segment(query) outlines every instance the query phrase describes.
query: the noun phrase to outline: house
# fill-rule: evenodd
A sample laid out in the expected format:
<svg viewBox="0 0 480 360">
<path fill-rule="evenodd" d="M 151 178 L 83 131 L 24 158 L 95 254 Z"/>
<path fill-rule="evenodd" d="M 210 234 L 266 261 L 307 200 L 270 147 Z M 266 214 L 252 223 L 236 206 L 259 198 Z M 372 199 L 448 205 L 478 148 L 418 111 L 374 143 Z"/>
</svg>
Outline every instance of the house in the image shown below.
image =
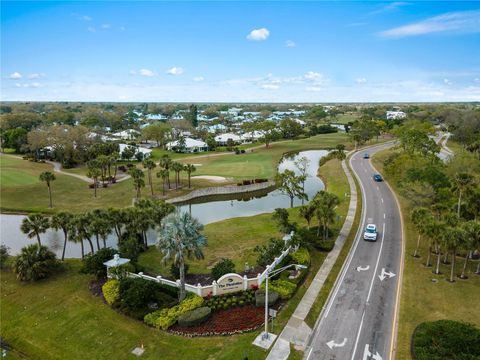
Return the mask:
<svg viewBox="0 0 480 360">
<path fill-rule="evenodd" d="M 238 135 L 231 133 L 226 133 L 224 134 L 220 134 L 215 137 L 215 141 L 220 145 L 227 145 L 227 143 L 230 139 L 231 140 L 235 143 L 241 143 L 243 138 Z"/>
<path fill-rule="evenodd" d="M 250 132 L 247 132 L 242 135 L 242 139 L 246 141 L 255 141 L 260 139 L 264 137 L 264 132 L 262 131 L 254 131 Z"/>
<path fill-rule="evenodd" d="M 386 115 L 387 120 L 402 119 L 406 118 L 406 113 L 405 113 L 402 111 L 388 111 L 387 110 Z"/>
<path fill-rule="evenodd" d="M 225 131 L 227 129 L 225 125 L 221 124 L 217 124 L 210 126 L 206 127 L 206 130 L 210 133 L 216 133 L 218 131 Z"/>
<path fill-rule="evenodd" d="M 142 154 L 142 158 L 146 158 L 151 156 L 152 149 L 151 151 L 151 149 L 143 148 L 145 147 L 134 146 L 136 149 L 134 156 L 126 160 L 136 160 L 137 158 L 137 154 L 141 153 Z M 122 143 L 120 144 L 119 145 L 119 152 L 121 156 L 123 152 L 127 147 L 131 147 L 131 145 L 127 145 L 127 144 Z"/>
<path fill-rule="evenodd" d="M 184 148 L 182 149 L 179 148 L 179 140 L 174 141 L 167 143 L 166 147 L 168 150 L 172 150 L 182 152 L 186 152 L 191 153 L 207 151 L 208 150 L 208 146 L 205 142 L 191 138 L 188 137 L 183 139 L 185 140 Z"/>
<path fill-rule="evenodd" d="M 124 140 L 134 140 L 140 133 L 137 131 L 133 129 L 129 129 L 122 131 L 111 134 L 116 137 L 120 138 Z"/>
<path fill-rule="evenodd" d="M 147 114 L 146 116 L 146 120 L 153 121 L 158 121 L 156 120 L 163 121 L 168 119 L 166 115 L 161 114 Z"/>
<path fill-rule="evenodd" d="M 306 124 L 306 122 L 297 118 L 295 119 L 294 120 L 294 121 L 301 125 L 302 129 Z"/>
</svg>

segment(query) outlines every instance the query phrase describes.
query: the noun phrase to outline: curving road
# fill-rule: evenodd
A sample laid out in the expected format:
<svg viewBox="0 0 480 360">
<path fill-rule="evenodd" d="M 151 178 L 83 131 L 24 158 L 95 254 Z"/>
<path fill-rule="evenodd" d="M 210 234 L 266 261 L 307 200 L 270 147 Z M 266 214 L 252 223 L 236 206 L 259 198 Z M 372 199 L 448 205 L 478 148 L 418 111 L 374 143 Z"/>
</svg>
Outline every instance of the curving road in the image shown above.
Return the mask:
<svg viewBox="0 0 480 360">
<path fill-rule="evenodd" d="M 394 328 L 396 321 L 397 294 L 399 290 L 400 266 L 403 256 L 402 226 L 400 213 L 393 193 L 385 182 L 374 182 L 372 176 L 376 172 L 369 159 L 363 159 L 363 154 L 367 151 L 370 155 L 393 145 L 389 143 L 376 146 L 357 152 L 351 157 L 350 164 L 362 188 L 363 206 L 360 227 L 349 255 L 317 323 L 305 353 L 305 359 L 377 360 L 393 358 Z M 376 223 L 378 230 L 377 242 L 367 242 L 363 240 L 363 231 L 367 223 Z"/>
</svg>

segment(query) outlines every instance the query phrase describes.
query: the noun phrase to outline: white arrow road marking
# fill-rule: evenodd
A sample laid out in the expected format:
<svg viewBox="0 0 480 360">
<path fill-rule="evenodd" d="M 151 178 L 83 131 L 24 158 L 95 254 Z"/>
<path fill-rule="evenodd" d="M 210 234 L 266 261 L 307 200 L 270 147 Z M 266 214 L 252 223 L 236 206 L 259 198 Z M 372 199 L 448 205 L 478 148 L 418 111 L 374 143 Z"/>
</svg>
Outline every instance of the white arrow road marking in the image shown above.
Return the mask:
<svg viewBox="0 0 480 360">
<path fill-rule="evenodd" d="M 362 360 L 366 360 L 370 357 L 374 360 L 382 360 L 382 358 L 379 354 L 377 350 L 375 354 L 372 354 L 369 349 L 369 344 L 366 344 L 365 347 L 363 356 Z"/>
<path fill-rule="evenodd" d="M 365 267 L 358 266 L 356 269 L 358 272 L 363 271 L 369 270 L 370 266 L 368 265 Z"/>
<path fill-rule="evenodd" d="M 344 338 L 342 343 L 338 344 L 333 341 L 335 340 L 332 340 L 326 343 L 329 348 L 332 349 L 336 347 L 341 347 L 345 346 L 347 342 L 347 338 Z"/>
<path fill-rule="evenodd" d="M 391 278 L 395 276 L 397 274 L 395 274 L 391 272 L 387 272 L 386 273 L 385 268 L 382 268 L 381 276 L 380 274 L 379 277 L 382 282 L 386 277 Z"/>
</svg>

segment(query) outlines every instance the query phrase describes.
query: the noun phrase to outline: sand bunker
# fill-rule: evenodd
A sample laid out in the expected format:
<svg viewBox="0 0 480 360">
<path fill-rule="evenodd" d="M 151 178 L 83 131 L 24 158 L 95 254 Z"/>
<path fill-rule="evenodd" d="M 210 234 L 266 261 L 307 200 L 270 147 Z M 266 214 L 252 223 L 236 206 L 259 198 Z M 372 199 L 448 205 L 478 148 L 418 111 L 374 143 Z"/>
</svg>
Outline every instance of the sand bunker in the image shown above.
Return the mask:
<svg viewBox="0 0 480 360">
<path fill-rule="evenodd" d="M 203 179 L 212 181 L 217 182 L 224 182 L 228 180 L 225 177 L 217 176 L 201 175 L 203 176 L 195 176 L 191 178 L 194 179 Z"/>
</svg>

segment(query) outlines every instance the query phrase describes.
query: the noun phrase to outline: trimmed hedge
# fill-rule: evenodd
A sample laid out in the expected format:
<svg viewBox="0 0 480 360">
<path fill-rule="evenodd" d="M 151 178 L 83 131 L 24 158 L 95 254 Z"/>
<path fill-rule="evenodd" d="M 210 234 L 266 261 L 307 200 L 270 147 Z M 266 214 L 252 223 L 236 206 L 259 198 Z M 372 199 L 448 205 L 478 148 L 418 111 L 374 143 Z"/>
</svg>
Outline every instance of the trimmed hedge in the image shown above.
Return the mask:
<svg viewBox="0 0 480 360">
<path fill-rule="evenodd" d="M 111 305 L 119 300 L 120 296 L 120 285 L 118 280 L 112 279 L 113 280 L 108 280 L 102 287 L 103 296 L 108 304 Z"/>
<path fill-rule="evenodd" d="M 480 329 L 471 324 L 449 320 L 441 320 L 432 322 L 425 322 L 418 325 L 414 332 L 412 340 L 412 358 L 415 360 L 471 360 L 480 359 Z"/>
<path fill-rule="evenodd" d="M 193 310 L 179 316 L 178 321 L 179 326 L 186 327 L 190 327 L 198 325 L 206 321 L 212 314 L 212 310 L 208 306 L 204 306 Z"/>
<path fill-rule="evenodd" d="M 255 295 L 253 290 L 247 290 L 242 292 L 231 294 L 226 294 L 213 297 L 205 301 L 204 305 L 210 307 L 212 311 L 225 310 L 231 308 L 247 305 L 255 303 Z"/>
<path fill-rule="evenodd" d="M 144 318 L 144 322 L 149 325 L 160 329 L 165 330 L 177 322 L 178 318 L 183 314 L 187 312 L 195 309 L 203 305 L 204 299 L 197 295 L 190 295 L 178 305 L 168 309 L 164 309 L 160 310 L 147 314 Z"/>
<path fill-rule="evenodd" d="M 264 307 L 265 305 L 265 291 L 264 289 L 260 289 L 255 292 L 255 305 L 258 307 Z M 273 306 L 279 298 L 279 294 L 275 291 L 270 289 L 270 285 L 269 287 L 268 296 L 268 304 L 269 306 Z"/>
<path fill-rule="evenodd" d="M 304 248 L 301 248 L 296 251 L 291 253 L 290 254 L 293 263 L 304 265 L 310 265 L 310 255 L 308 249 Z"/>
</svg>

